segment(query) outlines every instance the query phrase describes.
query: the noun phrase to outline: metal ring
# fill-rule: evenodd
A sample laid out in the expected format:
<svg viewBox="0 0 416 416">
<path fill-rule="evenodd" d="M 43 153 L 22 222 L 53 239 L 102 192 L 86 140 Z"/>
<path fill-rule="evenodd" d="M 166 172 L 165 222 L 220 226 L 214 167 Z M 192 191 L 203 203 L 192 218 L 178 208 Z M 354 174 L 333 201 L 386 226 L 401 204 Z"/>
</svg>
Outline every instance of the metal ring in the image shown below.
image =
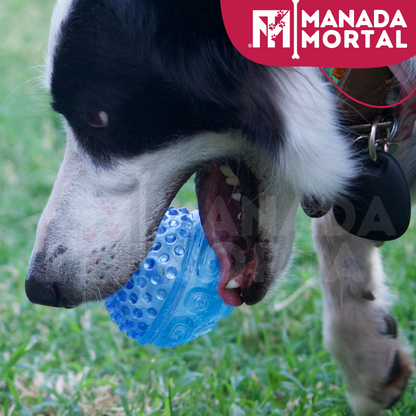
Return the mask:
<svg viewBox="0 0 416 416">
<path fill-rule="evenodd" d="M 378 116 L 373 122 L 371 126 L 371 132 L 369 138 L 368 144 L 369 154 L 374 163 L 377 159 L 376 147 L 377 133 L 377 131 L 378 125 L 382 118 L 381 116 Z"/>
<path fill-rule="evenodd" d="M 369 136 L 367 135 L 362 135 L 358 137 L 359 138 L 354 139 L 354 143 L 358 142 L 363 139 L 367 139 L 368 141 Z"/>
<path fill-rule="evenodd" d="M 399 123 L 397 118 L 393 116 L 392 117 L 393 121 L 392 119 L 393 124 L 392 129 L 389 135 L 386 139 L 386 143 L 390 143 L 394 138 L 398 130 Z"/>
</svg>

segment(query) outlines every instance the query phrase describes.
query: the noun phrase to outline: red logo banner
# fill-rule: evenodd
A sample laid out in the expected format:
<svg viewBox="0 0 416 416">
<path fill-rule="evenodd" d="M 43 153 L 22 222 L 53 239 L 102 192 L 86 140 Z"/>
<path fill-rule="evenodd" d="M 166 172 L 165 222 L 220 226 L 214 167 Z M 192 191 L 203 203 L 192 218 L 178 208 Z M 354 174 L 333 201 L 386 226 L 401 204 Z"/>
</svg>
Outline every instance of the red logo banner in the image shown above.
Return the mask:
<svg viewBox="0 0 416 416">
<path fill-rule="evenodd" d="M 238 51 L 248 59 L 261 64 L 275 66 L 308 66 L 362 68 L 378 67 L 396 64 L 416 55 L 416 16 L 414 2 L 394 2 L 385 0 L 367 1 L 350 0 L 346 2 L 337 2 L 322 0 L 221 0 L 223 17 L 228 35 Z"/>
</svg>

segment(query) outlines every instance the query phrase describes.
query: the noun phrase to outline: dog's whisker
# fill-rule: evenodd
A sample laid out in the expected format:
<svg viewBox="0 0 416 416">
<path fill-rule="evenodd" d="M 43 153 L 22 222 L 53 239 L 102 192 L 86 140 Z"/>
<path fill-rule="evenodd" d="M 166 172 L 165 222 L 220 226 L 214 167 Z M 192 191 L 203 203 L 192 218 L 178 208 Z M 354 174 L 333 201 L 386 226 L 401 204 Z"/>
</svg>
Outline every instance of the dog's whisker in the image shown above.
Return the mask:
<svg viewBox="0 0 416 416">
<path fill-rule="evenodd" d="M 42 78 L 41 76 L 36 76 L 38 77 L 35 77 L 22 83 L 10 92 L 5 98 L 3 102 L 6 102 L 11 95 L 12 95 L 18 90 L 25 85 L 29 83 L 34 81 L 35 80 Z"/>
<path fill-rule="evenodd" d="M 38 89 L 43 90 L 44 88 L 43 84 L 42 83 L 38 83 L 40 84 L 37 84 L 30 88 L 28 92 L 30 93 L 36 89 Z M 48 94 L 42 94 L 45 96 Z"/>
</svg>

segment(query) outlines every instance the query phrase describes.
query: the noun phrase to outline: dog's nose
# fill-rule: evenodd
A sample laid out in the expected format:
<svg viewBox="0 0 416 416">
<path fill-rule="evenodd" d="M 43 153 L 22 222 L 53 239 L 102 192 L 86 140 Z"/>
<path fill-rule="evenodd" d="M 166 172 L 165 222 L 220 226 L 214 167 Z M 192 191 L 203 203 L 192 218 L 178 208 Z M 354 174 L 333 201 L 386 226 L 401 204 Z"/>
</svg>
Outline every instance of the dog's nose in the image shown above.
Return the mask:
<svg viewBox="0 0 416 416">
<path fill-rule="evenodd" d="M 46 256 L 46 252 L 39 252 L 31 259 L 26 278 L 25 287 L 27 298 L 33 303 L 47 306 L 71 309 L 81 302 L 74 299 L 62 283 L 62 282 L 55 278 L 56 269 L 51 271 L 47 268 Z M 60 254 L 61 249 L 59 247 L 56 253 Z M 59 277 L 59 270 L 57 270 L 58 274 Z M 62 276 L 60 276 L 62 281 Z"/>
<path fill-rule="evenodd" d="M 48 306 L 59 307 L 60 303 L 57 293 L 56 289 L 52 283 L 38 280 L 36 274 L 28 273 L 26 280 L 25 286 L 26 294 L 30 301 L 37 304 Z"/>
<path fill-rule="evenodd" d="M 32 260 L 27 273 L 25 285 L 26 295 L 32 303 L 48 306 L 60 307 L 60 302 L 56 286 L 47 278 L 47 274 L 45 266 L 45 253 L 37 253 Z"/>
</svg>

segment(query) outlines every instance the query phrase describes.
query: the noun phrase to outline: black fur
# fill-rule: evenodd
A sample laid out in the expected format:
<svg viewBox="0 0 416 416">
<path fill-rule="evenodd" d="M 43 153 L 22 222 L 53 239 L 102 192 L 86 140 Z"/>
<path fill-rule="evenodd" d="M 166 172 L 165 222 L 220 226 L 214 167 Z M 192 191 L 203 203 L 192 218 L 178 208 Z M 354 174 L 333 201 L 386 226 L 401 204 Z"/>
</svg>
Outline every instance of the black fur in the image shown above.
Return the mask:
<svg viewBox="0 0 416 416">
<path fill-rule="evenodd" d="M 98 161 L 110 159 L 114 155 L 131 157 L 149 149 L 153 149 L 175 138 L 190 136 L 205 131 L 241 130 L 249 139 L 279 145 L 283 135 L 278 112 L 272 100 L 271 85 L 267 68 L 247 60 L 235 50 L 228 38 L 222 20 L 219 0 L 182 1 L 156 0 L 76 0 L 66 21 L 55 53 L 51 88 L 54 109 L 63 114 L 71 124 L 82 146 Z M 91 115 L 103 110 L 109 115 L 109 123 L 106 129 L 93 128 L 88 122 Z"/>
</svg>

